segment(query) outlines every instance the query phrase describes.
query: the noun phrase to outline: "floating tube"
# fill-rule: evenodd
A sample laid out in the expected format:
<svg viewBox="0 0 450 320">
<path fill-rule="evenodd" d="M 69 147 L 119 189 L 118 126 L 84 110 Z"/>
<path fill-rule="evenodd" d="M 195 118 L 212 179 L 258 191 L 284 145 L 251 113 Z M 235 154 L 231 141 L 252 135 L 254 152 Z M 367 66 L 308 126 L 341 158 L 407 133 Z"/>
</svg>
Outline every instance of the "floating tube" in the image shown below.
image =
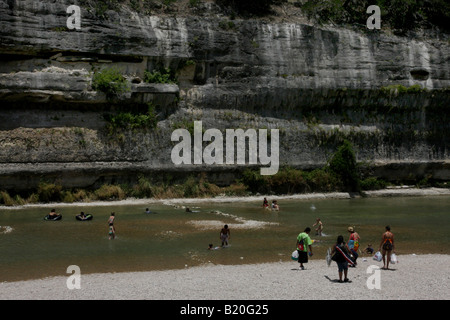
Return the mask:
<svg viewBox="0 0 450 320">
<path fill-rule="evenodd" d="M 62 215 L 60 214 L 57 215 L 53 217 L 50 217 L 50 215 L 46 215 L 44 218 L 44 220 L 49 221 L 55 221 L 60 220 L 62 219 Z"/>
<path fill-rule="evenodd" d="M 77 215 L 76 218 L 76 220 L 81 221 L 86 221 L 91 220 L 93 219 L 93 215 L 89 214 L 86 214 L 84 218 L 81 217 L 81 215 Z"/>
</svg>

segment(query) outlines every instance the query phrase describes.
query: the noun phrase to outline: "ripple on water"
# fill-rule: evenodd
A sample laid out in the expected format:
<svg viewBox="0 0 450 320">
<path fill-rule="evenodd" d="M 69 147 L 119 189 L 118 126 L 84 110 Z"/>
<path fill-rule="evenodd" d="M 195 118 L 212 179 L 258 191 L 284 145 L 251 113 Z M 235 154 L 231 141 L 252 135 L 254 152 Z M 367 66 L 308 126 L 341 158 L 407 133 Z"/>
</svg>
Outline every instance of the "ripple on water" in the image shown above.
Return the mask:
<svg viewBox="0 0 450 320">
<path fill-rule="evenodd" d="M 13 228 L 9 226 L 0 226 L 0 234 L 8 234 L 12 232 L 13 232 L 14 228 Z"/>
</svg>

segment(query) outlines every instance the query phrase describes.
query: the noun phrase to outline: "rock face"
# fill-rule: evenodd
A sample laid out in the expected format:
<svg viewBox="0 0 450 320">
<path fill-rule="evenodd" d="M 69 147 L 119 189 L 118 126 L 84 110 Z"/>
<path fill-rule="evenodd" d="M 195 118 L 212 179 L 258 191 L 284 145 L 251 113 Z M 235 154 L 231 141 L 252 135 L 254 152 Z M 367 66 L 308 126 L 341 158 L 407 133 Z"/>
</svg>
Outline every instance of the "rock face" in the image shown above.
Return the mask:
<svg viewBox="0 0 450 320">
<path fill-rule="evenodd" d="M 275 129 L 280 129 L 280 165 L 308 169 L 323 165 L 342 140 L 347 139 L 353 143 L 359 160 L 367 162 L 376 176 L 394 180 L 428 177 L 444 180 L 450 179 L 449 139 L 445 132 L 449 132 L 450 47 L 447 34 L 439 37 L 404 38 L 377 31 L 364 33 L 341 28 L 328 28 L 290 22 L 268 22 L 261 20 L 231 20 L 211 3 L 204 4 L 202 15 L 142 15 L 125 6 L 118 11 L 105 11 L 101 18 L 90 7 L 81 5 L 81 30 L 70 30 L 65 26 L 69 15 L 65 11 L 72 1 L 28 1 L 0 0 L 0 189 L 34 188 L 42 180 L 57 181 L 67 187 L 86 187 L 108 182 L 132 182 L 139 174 L 150 175 L 175 172 L 182 176 L 192 172 L 207 171 L 216 181 L 227 184 L 248 166 L 224 165 L 174 165 L 171 160 L 173 129 L 191 127 L 194 120 L 202 120 L 204 128 Z M 104 114 L 140 108 L 150 103 L 157 108 L 158 120 L 157 129 L 145 129 L 108 131 Z M 98 69 L 116 67 L 128 80 L 129 90 L 113 99 L 92 88 L 92 76 Z M 151 84 L 143 82 L 146 72 L 168 67 L 178 78 L 177 84 Z"/>
</svg>

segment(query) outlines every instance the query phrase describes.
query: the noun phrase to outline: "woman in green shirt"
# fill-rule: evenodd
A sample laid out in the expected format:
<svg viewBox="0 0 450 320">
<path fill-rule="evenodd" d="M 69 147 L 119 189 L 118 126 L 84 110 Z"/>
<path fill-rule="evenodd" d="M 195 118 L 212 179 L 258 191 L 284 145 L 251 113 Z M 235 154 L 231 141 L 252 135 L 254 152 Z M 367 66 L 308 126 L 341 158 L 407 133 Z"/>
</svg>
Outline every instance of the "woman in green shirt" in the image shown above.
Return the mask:
<svg viewBox="0 0 450 320">
<path fill-rule="evenodd" d="M 311 230 L 308 226 L 304 231 L 304 232 L 300 233 L 297 238 L 297 244 L 296 242 L 297 247 L 298 255 L 299 253 L 298 261 L 300 264 L 299 268 L 303 270 L 305 269 L 303 265 L 303 263 L 307 263 L 308 261 L 308 247 L 309 249 L 309 256 L 313 255 L 311 246 L 312 242 L 312 241 L 309 236 Z"/>
</svg>

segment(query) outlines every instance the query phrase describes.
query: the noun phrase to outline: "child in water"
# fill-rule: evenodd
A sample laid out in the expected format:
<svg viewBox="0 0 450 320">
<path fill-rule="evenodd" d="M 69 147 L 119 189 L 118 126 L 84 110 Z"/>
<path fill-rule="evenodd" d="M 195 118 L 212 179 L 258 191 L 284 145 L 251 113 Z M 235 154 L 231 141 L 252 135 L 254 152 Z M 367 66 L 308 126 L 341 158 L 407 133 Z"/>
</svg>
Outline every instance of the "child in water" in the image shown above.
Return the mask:
<svg viewBox="0 0 450 320">
<path fill-rule="evenodd" d="M 224 225 L 220 232 L 220 238 L 222 243 L 222 247 L 227 246 L 228 246 L 228 241 L 230 237 L 230 228 L 229 230 L 228 225 Z"/>
<path fill-rule="evenodd" d="M 263 204 L 263 208 L 268 208 L 269 206 L 268 199 L 267 201 L 266 197 L 264 197 Z"/>
<path fill-rule="evenodd" d="M 108 224 L 111 225 L 114 223 L 115 217 L 115 212 L 112 212 L 108 220 Z"/>
<path fill-rule="evenodd" d="M 115 237 L 115 229 L 113 225 L 111 223 L 109 226 L 109 240 L 113 239 L 114 241 Z"/>
<path fill-rule="evenodd" d="M 275 211 L 279 211 L 279 206 L 277 202 L 277 200 L 273 200 L 272 203 L 272 210 Z"/>
<path fill-rule="evenodd" d="M 322 236 L 323 224 L 320 218 L 318 218 L 317 217 L 316 222 L 313 226 L 313 227 L 317 226 L 316 231 L 316 235 Z"/>
<path fill-rule="evenodd" d="M 113 224 L 114 224 L 115 217 L 115 213 L 113 212 L 112 212 L 108 220 L 109 230 L 109 240 L 114 239 L 115 239 L 115 229 Z"/>
</svg>

